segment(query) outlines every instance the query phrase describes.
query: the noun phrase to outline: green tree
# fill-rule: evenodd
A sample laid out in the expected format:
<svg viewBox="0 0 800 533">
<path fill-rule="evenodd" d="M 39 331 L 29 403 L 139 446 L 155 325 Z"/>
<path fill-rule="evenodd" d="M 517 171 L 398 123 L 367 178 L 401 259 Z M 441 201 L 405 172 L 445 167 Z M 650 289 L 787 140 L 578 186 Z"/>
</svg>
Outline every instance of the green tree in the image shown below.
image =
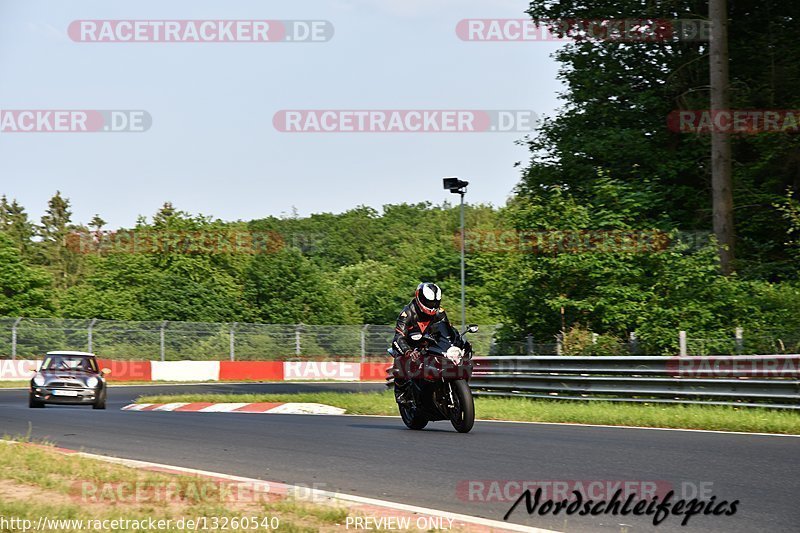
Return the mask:
<svg viewBox="0 0 800 533">
<path fill-rule="evenodd" d="M 25 209 L 14 199 L 9 203 L 5 195 L 0 198 L 0 230 L 6 233 L 16 245 L 23 256 L 27 256 L 30 252 L 31 244 L 31 240 L 34 234 L 34 225 L 29 219 Z"/>
<path fill-rule="evenodd" d="M 336 285 L 313 263 L 296 250 L 289 248 L 274 253 L 257 256 L 253 258 L 244 275 L 244 294 L 254 320 L 265 323 L 290 324 L 302 323 L 311 324 L 347 324 L 358 323 L 360 318 L 352 297 L 337 289 Z"/>
<path fill-rule="evenodd" d="M 50 316 L 52 312 L 51 291 L 51 278 L 47 273 L 39 269 L 25 264 L 14 241 L 3 232 L 0 232 L 0 316 L 23 317 L 43 317 Z"/>
<path fill-rule="evenodd" d="M 71 223 L 70 201 L 62 196 L 59 190 L 50 200 L 45 213 L 41 218 L 41 224 L 38 229 L 38 233 L 41 238 L 40 246 L 44 262 L 53 272 L 56 289 L 64 289 L 76 283 L 80 275 L 81 261 L 78 251 L 69 248 L 67 238 L 71 231 L 81 229 Z"/>
<path fill-rule="evenodd" d="M 685 230 L 708 230 L 712 228 L 710 153 L 710 136 L 675 132 L 666 126 L 671 111 L 709 109 L 707 42 L 680 40 L 627 43 L 578 39 L 554 54 L 561 65 L 560 78 L 565 84 L 564 107 L 556 117 L 547 120 L 530 145 L 533 157 L 519 190 L 523 195 L 534 192 L 541 186 L 561 185 L 569 189 L 578 202 L 591 201 L 592 185 L 599 168 L 625 183 L 651 190 L 656 201 L 641 215 L 656 225 L 664 219 Z M 800 177 L 797 164 L 800 136 L 776 133 L 760 135 L 742 135 L 732 138 L 734 203 L 737 227 L 737 270 L 742 277 L 778 280 L 797 277 L 797 271 L 777 235 L 782 234 L 787 224 L 772 206 L 789 184 L 797 187 Z M 730 4 L 731 107 L 738 109 L 796 109 L 800 103 L 800 65 L 793 59 L 800 51 L 794 28 L 800 15 L 800 4 L 766 0 L 742 0 Z M 701 0 L 654 2 L 647 0 L 600 0 L 588 3 L 575 0 L 532 0 L 529 13 L 536 20 L 586 19 L 595 20 L 642 18 L 673 19 L 695 19 L 705 17 L 709 4 Z"/>
</svg>

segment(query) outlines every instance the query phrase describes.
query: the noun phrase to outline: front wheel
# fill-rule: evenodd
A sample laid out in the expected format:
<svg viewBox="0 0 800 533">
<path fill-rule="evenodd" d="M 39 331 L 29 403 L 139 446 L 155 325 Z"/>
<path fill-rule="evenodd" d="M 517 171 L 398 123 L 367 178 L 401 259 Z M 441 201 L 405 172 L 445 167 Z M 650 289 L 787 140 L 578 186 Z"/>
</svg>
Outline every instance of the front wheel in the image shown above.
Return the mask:
<svg viewBox="0 0 800 533">
<path fill-rule="evenodd" d="M 450 383 L 454 404 L 450 411 L 450 419 L 454 429 L 460 433 L 467 433 L 473 428 L 474 422 L 474 400 L 470 388 L 465 380 L 458 380 Z"/>
<path fill-rule="evenodd" d="M 404 423 L 409 429 L 416 430 L 420 430 L 426 427 L 428 420 L 424 415 L 420 414 L 417 408 L 400 403 L 399 408 L 400 415 Z"/>
<path fill-rule="evenodd" d="M 92 405 L 92 408 L 96 410 L 102 410 L 106 409 L 106 393 L 102 392 L 95 401 Z"/>
<path fill-rule="evenodd" d="M 44 408 L 45 404 L 34 397 L 33 393 L 29 393 L 29 408 Z"/>
</svg>

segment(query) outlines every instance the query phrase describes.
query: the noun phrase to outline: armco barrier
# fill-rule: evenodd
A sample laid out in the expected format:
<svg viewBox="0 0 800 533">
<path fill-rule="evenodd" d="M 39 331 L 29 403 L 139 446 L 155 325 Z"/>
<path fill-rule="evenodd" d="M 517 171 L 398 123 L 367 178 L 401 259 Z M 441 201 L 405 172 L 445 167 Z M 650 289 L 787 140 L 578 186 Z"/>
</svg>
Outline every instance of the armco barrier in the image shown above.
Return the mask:
<svg viewBox="0 0 800 533">
<path fill-rule="evenodd" d="M 800 409 L 800 356 L 796 355 L 768 356 L 645 357 L 632 356 L 613 357 L 530 356 L 524 357 L 495 357 L 477 358 L 471 386 L 477 395 L 558 399 L 662 403 L 703 404 Z"/>
<path fill-rule="evenodd" d="M 559 356 L 493 357 L 476 358 L 471 386 L 477 395 L 624 402 L 708 404 L 800 409 L 800 355 L 770 356 L 646 357 L 583 357 Z M 120 361 L 100 359 L 101 368 L 110 368 L 109 381 L 290 381 L 295 380 L 384 381 L 389 362 L 363 363 L 325 361 L 245 362 L 195 361 Z M 30 379 L 41 362 L 32 360 L 0 360 L 0 380 Z"/>
</svg>

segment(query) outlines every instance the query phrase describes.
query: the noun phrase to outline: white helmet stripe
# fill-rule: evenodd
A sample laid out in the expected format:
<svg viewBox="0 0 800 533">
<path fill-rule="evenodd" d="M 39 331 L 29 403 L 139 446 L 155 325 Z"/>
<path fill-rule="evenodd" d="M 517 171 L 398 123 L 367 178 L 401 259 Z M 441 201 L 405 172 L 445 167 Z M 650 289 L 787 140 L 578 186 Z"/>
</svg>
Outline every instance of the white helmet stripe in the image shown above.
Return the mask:
<svg viewBox="0 0 800 533">
<path fill-rule="evenodd" d="M 425 285 L 423 288 L 423 294 L 427 300 L 431 301 L 436 299 L 436 295 L 434 291 L 430 285 Z"/>
<path fill-rule="evenodd" d="M 440 289 L 437 285 L 437 289 L 436 300 L 439 301 L 440 301 L 442 297 L 442 293 L 441 288 Z"/>
</svg>

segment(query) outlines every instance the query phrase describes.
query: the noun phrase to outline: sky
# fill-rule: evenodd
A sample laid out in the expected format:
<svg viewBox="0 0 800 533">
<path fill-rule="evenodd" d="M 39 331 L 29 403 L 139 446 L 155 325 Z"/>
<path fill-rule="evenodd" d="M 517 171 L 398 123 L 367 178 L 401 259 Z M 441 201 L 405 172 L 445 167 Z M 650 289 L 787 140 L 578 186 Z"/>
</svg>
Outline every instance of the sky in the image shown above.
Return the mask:
<svg viewBox="0 0 800 533">
<path fill-rule="evenodd" d="M 96 212 L 113 228 L 131 226 L 139 215 L 152 216 L 166 200 L 181 210 L 228 220 L 247 220 L 270 216 L 344 211 L 364 204 L 378 209 L 387 203 L 457 200 L 441 188 L 441 177 L 458 176 L 471 182 L 467 201 L 502 206 L 519 180 L 521 167 L 530 159 L 521 132 L 439 133 L 287 133 L 276 130 L 272 119 L 280 110 L 530 110 L 541 116 L 552 115 L 559 106 L 558 64 L 551 57 L 559 44 L 535 42 L 466 42 L 456 36 L 456 23 L 465 18 L 523 18 L 527 2 L 518 0 L 240 0 L 233 2 L 194 0 L 149 1 L 0 0 L 0 110 L 144 110 L 153 119 L 145 132 L 52 133 L 0 131 L 0 193 L 17 199 L 37 222 L 56 189 L 71 200 L 74 222 L 87 223 Z M 67 30 L 73 20 L 322 20 L 336 31 L 328 42 L 236 43 L 73 42 Z"/>
</svg>

